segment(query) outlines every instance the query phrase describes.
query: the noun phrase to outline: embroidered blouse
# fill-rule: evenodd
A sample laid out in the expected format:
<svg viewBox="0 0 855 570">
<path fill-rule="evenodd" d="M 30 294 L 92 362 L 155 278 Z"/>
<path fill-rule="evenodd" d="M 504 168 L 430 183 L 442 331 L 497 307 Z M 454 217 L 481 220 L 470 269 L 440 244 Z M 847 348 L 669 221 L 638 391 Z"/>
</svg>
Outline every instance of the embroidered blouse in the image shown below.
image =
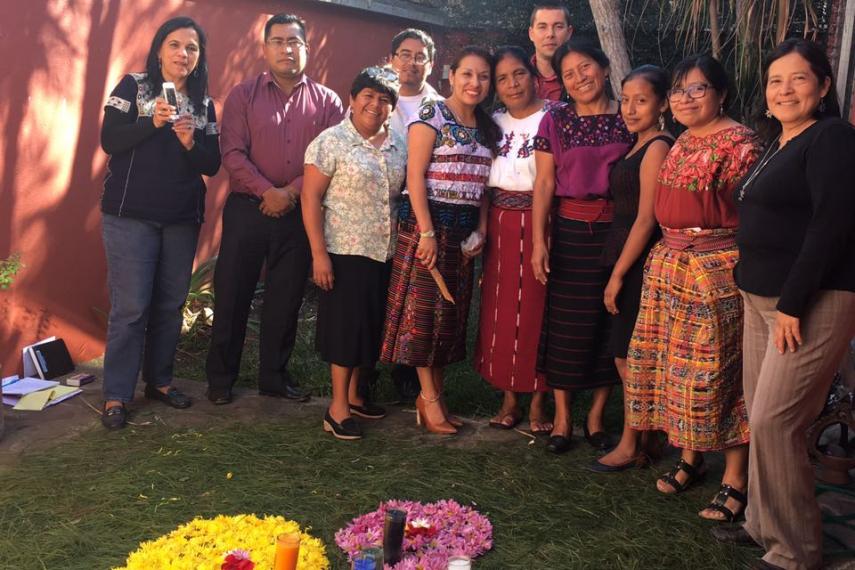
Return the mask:
<svg viewBox="0 0 855 570">
<path fill-rule="evenodd" d="M 663 227 L 675 229 L 698 228 L 706 229 L 737 228 L 738 216 L 733 197 L 734 187 L 758 157 L 758 149 L 753 132 L 740 124 L 703 137 L 692 136 L 688 131 L 680 135 L 666 157 L 659 174 L 655 210 L 656 219 Z"/>
<path fill-rule="evenodd" d="M 503 136 L 497 155 L 493 161 L 488 182 L 488 186 L 510 191 L 529 191 L 533 189 L 536 171 L 534 153 L 534 143 L 540 122 L 547 111 L 563 104 L 552 101 L 544 101 L 542 108 L 527 117 L 519 119 L 515 118 L 505 109 L 498 110 L 493 115 L 494 120 L 502 130 Z"/>
<path fill-rule="evenodd" d="M 478 206 L 490 173 L 492 153 L 483 143 L 482 137 L 477 129 L 467 127 L 458 123 L 453 114 L 442 100 L 421 106 L 417 117 L 411 124 L 425 124 L 437 131 L 432 157 L 425 174 L 428 201 L 432 201 L 458 205 Z"/>
<path fill-rule="evenodd" d="M 324 214 L 324 235 L 328 252 L 343 255 L 358 255 L 382 262 L 389 260 L 394 253 L 396 219 L 401 190 L 406 174 L 407 149 L 403 140 L 393 130 L 389 130 L 387 137 L 379 149 L 361 136 L 348 118 L 340 123 L 323 131 L 306 149 L 305 164 L 312 164 L 331 179 L 323 200 Z"/>
<path fill-rule="evenodd" d="M 178 93 L 178 114 L 191 114 L 195 123 L 194 145 L 189 151 L 182 145 L 169 124 L 159 128 L 155 127 L 152 117 L 159 91 L 148 82 L 145 73 L 133 73 L 124 76 L 106 101 L 103 125 L 101 131 L 101 146 L 109 156 L 101 203 L 102 212 L 111 215 L 135 218 L 163 223 L 203 223 L 204 217 L 206 187 L 201 175 L 214 176 L 220 167 L 219 136 L 213 102 L 206 97 L 198 110 L 187 96 Z"/>
<path fill-rule="evenodd" d="M 634 142 L 634 136 L 628 131 L 620 114 L 606 114 L 586 116 L 579 116 L 572 105 L 563 105 L 547 112 L 541 121 L 534 145 L 534 150 L 552 154 L 556 167 L 556 196 L 586 200 L 607 198 L 609 194 L 609 172 L 613 164 L 626 154 Z"/>
</svg>

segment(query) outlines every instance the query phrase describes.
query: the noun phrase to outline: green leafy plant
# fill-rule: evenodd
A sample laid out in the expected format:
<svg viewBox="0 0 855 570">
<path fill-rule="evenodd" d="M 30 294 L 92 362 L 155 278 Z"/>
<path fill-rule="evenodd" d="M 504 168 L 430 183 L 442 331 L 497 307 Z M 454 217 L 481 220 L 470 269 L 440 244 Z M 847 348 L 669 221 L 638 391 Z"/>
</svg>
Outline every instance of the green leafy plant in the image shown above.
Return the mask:
<svg viewBox="0 0 855 570">
<path fill-rule="evenodd" d="M 25 266 L 21 261 L 21 257 L 19 253 L 13 253 L 8 258 L 0 260 L 0 289 L 4 290 L 10 288 L 14 281 L 16 274 Z"/>
</svg>

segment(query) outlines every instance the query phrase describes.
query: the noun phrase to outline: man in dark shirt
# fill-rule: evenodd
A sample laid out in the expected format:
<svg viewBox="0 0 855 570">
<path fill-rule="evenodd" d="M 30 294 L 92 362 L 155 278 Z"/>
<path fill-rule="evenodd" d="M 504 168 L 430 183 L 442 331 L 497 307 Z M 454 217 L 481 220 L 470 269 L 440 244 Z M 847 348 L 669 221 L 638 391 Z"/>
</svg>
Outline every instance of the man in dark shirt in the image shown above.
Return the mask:
<svg viewBox="0 0 855 570">
<path fill-rule="evenodd" d="M 295 343 L 298 313 L 310 264 L 310 252 L 297 201 L 301 191 L 304 154 L 309 143 L 323 130 L 340 122 L 343 116 L 342 100 L 331 90 L 304 75 L 309 48 L 303 20 L 295 15 L 279 14 L 269 19 L 265 26 L 263 52 L 269 70 L 236 86 L 229 95 L 224 106 L 221 141 L 223 165 L 230 175 L 230 193 L 223 211 L 222 240 L 214 278 L 215 302 L 213 330 L 206 368 L 209 385 L 208 396 L 215 405 L 231 402 L 231 389 L 238 375 L 250 307 L 262 267 L 266 266 L 263 303 L 261 311 L 258 385 L 260 394 L 303 401 L 309 398 L 308 392 L 300 388 L 288 372 L 287 367 Z"/>
<path fill-rule="evenodd" d="M 537 2 L 533 8 L 530 20 L 529 37 L 536 49 L 532 61 L 539 73 L 535 79 L 537 96 L 542 99 L 560 100 L 563 90 L 563 86 L 560 76 L 560 70 L 553 70 L 551 59 L 558 47 L 570 39 L 573 29 L 570 23 L 570 14 L 568 8 L 563 4 L 556 2 Z"/>
</svg>

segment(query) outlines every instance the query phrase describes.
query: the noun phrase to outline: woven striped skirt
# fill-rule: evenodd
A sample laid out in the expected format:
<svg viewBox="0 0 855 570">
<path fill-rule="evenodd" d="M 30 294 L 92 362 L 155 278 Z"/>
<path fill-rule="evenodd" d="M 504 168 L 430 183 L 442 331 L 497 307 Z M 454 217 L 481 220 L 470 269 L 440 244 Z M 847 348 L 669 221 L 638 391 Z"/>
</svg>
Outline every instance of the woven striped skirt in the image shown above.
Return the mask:
<svg viewBox="0 0 855 570">
<path fill-rule="evenodd" d="M 601 264 L 602 251 L 611 226 L 611 216 L 596 214 L 593 209 L 608 207 L 604 200 L 597 200 L 590 203 L 562 199 L 561 208 L 554 220 L 546 303 L 538 355 L 538 370 L 545 372 L 548 385 L 553 388 L 573 390 L 588 389 L 618 384 L 620 380 L 608 347 L 610 328 L 610 318 L 603 301 L 603 294 L 611 270 Z M 567 204 L 571 205 L 577 210 L 563 208 Z M 583 219 L 568 219 L 568 215 Z"/>
<path fill-rule="evenodd" d="M 399 211 L 398 235 L 387 299 L 381 358 L 383 362 L 419 367 L 442 367 L 465 359 L 467 323 L 473 283 L 473 260 L 464 260 L 460 244 L 478 226 L 478 208 L 428 201 L 438 247 L 436 267 L 442 275 L 455 302 L 451 303 L 443 299 L 431 274 L 416 257 L 419 234 L 409 201 L 405 199 Z"/>
<path fill-rule="evenodd" d="M 484 253 L 478 335 L 475 348 L 474 363 L 476 371 L 497 389 L 519 392 L 547 391 L 544 375 L 536 372 L 538 338 L 541 330 L 546 288 L 535 279 L 531 267 L 532 241 L 531 212 L 532 192 L 506 191 L 495 188 L 492 193 L 486 248 Z"/>
<path fill-rule="evenodd" d="M 625 404 L 628 425 L 638 430 L 665 430 L 673 446 L 698 451 L 719 450 L 747 442 L 749 438 L 747 414 L 742 391 L 741 372 L 742 365 L 741 342 L 743 315 L 742 301 L 731 273 L 738 257 L 733 230 L 671 230 L 663 228 L 664 237 L 651 251 L 646 264 L 638 319 L 628 351 L 629 378 L 625 384 Z"/>
</svg>

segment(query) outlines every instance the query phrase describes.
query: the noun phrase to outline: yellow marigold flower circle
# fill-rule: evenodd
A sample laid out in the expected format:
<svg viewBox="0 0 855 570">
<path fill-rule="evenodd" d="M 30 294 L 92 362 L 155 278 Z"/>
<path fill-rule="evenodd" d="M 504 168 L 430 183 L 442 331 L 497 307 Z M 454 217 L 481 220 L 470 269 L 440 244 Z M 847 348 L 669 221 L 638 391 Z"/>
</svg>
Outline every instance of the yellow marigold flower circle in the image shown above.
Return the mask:
<svg viewBox="0 0 855 570">
<path fill-rule="evenodd" d="M 237 549 L 248 551 L 256 569 L 273 569 L 276 536 L 282 533 L 301 533 L 301 539 L 297 570 L 328 570 L 330 566 L 323 542 L 300 529 L 299 524 L 279 516 L 266 516 L 262 518 L 249 514 L 232 516 L 220 515 L 213 519 L 198 518 L 155 540 L 141 543 L 137 550 L 129 555 L 125 566 L 113 570 L 220 570 L 228 552 Z"/>
</svg>

